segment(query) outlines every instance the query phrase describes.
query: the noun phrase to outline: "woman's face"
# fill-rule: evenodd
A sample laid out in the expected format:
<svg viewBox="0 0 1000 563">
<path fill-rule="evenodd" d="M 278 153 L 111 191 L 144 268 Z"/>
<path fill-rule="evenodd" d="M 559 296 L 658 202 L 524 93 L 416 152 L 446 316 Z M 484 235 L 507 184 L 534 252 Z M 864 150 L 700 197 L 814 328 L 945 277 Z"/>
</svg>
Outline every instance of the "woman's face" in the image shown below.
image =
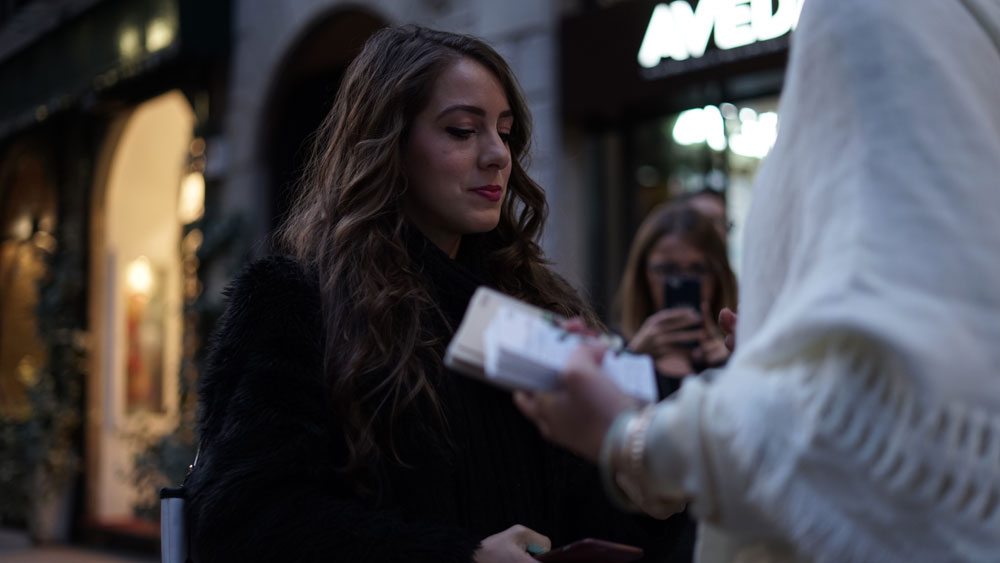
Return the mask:
<svg viewBox="0 0 1000 563">
<path fill-rule="evenodd" d="M 714 282 L 706 255 L 679 235 L 666 235 L 657 240 L 647 254 L 646 267 L 646 277 L 655 311 L 663 309 L 665 305 L 664 288 L 667 278 L 675 276 L 697 277 L 701 282 L 701 300 L 708 303 L 714 290 Z"/>
<path fill-rule="evenodd" d="M 428 104 L 415 118 L 403 152 L 405 171 L 410 184 L 405 203 L 405 214 L 430 240 L 453 258 L 457 252 L 462 235 L 490 231 L 498 224 L 511 170 L 511 156 L 508 139 L 513 123 L 512 113 L 504 90 L 496 76 L 484 66 L 464 57 L 448 67 L 435 82 Z"/>
</svg>

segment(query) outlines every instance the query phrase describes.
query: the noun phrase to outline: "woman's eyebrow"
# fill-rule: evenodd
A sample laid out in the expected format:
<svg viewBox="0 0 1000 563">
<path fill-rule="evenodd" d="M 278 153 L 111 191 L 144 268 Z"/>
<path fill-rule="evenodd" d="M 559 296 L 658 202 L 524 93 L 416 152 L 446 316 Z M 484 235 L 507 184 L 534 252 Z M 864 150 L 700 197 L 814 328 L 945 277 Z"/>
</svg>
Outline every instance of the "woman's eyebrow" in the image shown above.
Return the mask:
<svg viewBox="0 0 1000 563">
<path fill-rule="evenodd" d="M 449 106 L 439 113 L 438 118 L 442 117 L 449 113 L 456 111 L 462 111 L 474 114 L 475 115 L 485 117 L 487 112 L 484 109 L 477 106 L 462 104 L 457 104 L 455 105 Z M 512 111 L 508 109 L 503 111 L 499 115 L 500 118 L 512 117 Z"/>
</svg>

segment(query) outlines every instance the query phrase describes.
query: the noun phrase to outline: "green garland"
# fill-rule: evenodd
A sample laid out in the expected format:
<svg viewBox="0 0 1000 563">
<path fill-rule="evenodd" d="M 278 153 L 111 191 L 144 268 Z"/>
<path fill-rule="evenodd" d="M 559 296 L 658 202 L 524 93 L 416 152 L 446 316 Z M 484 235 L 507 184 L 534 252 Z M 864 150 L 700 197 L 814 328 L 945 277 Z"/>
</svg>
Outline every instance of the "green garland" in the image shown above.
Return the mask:
<svg viewBox="0 0 1000 563">
<path fill-rule="evenodd" d="M 0 419 L 0 495 L 5 499 L 0 516 L 7 521 L 23 522 L 27 520 L 35 503 L 47 499 L 71 486 L 79 470 L 82 436 L 83 386 L 85 381 L 87 340 L 83 329 L 82 309 L 85 304 L 83 258 L 78 245 L 68 245 L 47 256 L 47 274 L 39 283 L 39 300 L 36 310 L 39 335 L 47 352 L 47 361 L 26 383 L 28 409 L 26 417 Z"/>
</svg>

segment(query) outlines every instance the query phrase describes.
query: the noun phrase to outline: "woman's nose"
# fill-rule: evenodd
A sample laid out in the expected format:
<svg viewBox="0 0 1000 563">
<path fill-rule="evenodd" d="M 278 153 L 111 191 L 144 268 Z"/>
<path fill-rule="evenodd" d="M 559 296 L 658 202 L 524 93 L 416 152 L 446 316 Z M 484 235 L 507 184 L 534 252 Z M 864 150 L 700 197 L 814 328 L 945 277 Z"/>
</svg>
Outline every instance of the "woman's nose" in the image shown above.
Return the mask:
<svg viewBox="0 0 1000 563">
<path fill-rule="evenodd" d="M 494 167 L 498 169 L 505 169 L 510 163 L 510 152 L 509 147 L 499 134 L 495 134 L 482 137 L 484 141 L 479 160 L 480 164 L 483 168 L 489 168 Z"/>
</svg>

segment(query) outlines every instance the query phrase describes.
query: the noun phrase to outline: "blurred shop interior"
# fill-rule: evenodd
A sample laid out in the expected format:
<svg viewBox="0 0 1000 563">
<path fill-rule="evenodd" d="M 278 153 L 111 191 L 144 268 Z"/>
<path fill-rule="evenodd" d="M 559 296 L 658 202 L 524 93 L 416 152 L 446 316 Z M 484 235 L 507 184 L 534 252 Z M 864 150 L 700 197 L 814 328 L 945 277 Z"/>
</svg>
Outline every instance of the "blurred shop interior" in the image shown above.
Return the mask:
<svg viewBox="0 0 1000 563">
<path fill-rule="evenodd" d="M 222 131 L 230 40 L 230 3 L 186 0 L 4 1 L 0 7 L 0 162 L 0 452 L 0 526 L 24 530 L 37 543 L 76 541 L 100 545 L 112 542 L 148 549 L 157 542 L 156 490 L 166 474 L 176 475 L 189 461 L 201 335 L 215 314 L 202 301 L 204 268 L 230 247 L 214 198 L 224 176 L 221 159 L 209 163 L 205 152 Z"/>
</svg>

